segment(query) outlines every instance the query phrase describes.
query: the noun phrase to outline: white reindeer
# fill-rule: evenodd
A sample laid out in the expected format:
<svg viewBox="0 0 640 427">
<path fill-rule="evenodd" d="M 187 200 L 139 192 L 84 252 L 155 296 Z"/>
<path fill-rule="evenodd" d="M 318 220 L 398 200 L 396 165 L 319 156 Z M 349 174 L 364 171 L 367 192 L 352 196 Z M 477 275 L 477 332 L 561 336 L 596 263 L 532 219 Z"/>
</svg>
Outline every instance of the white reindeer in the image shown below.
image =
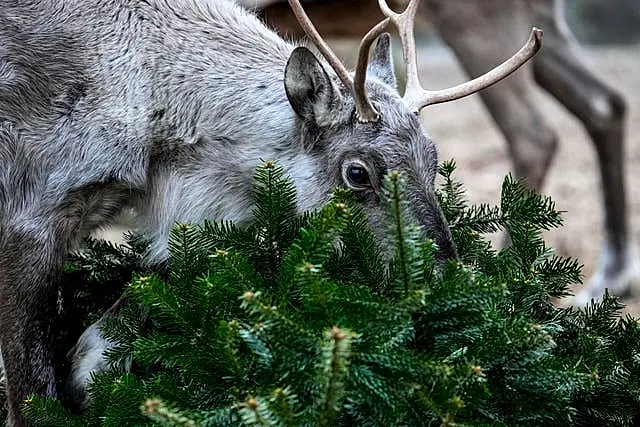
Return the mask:
<svg viewBox="0 0 640 427">
<path fill-rule="evenodd" d="M 166 258 L 168 234 L 173 222 L 199 222 L 209 217 L 247 223 L 252 204 L 251 177 L 260 158 L 276 158 L 286 165 L 300 196 L 300 211 L 322 206 L 335 186 L 347 186 L 356 192 L 375 230 L 382 217 L 379 205 L 380 177 L 388 170 L 402 170 L 408 178 L 410 202 L 426 233 L 439 245 L 438 262 L 457 257 L 449 230 L 434 196 L 437 154 L 416 113 L 428 104 L 460 98 L 505 77 L 532 56 L 540 46 L 540 31 L 534 30 L 526 46 L 516 56 L 486 76 L 450 90 L 430 92 L 418 87 L 412 25 L 418 2 L 414 0 L 403 15 L 392 14 L 365 36 L 356 75 L 347 72 L 314 31 L 297 1 L 290 2 L 327 61 L 320 60 L 308 49 L 285 41 L 234 2 L 217 0 L 120 0 L 6 0 L 0 9 L 0 306 L 0 342 L 6 370 L 9 426 L 27 425 L 19 407 L 30 393 L 56 396 L 51 347 L 51 318 L 54 314 L 58 276 L 66 255 L 88 232 L 106 224 L 127 206 L 135 207 L 147 236 L 153 241 L 149 261 Z M 402 99 L 398 94 L 391 61 L 389 36 L 381 36 L 368 65 L 368 50 L 391 20 L 401 28 L 411 88 Z M 85 354 L 80 344 L 76 354 Z"/>
</svg>

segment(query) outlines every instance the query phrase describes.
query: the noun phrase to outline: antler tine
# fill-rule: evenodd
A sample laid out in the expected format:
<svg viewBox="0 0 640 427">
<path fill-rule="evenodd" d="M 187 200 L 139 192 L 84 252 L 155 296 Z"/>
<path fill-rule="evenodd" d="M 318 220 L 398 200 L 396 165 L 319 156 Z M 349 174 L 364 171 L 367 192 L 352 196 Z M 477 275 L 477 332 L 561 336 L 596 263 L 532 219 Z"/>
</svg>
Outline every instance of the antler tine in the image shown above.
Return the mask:
<svg viewBox="0 0 640 427">
<path fill-rule="evenodd" d="M 539 51 L 542 41 L 542 30 L 534 27 L 529 38 L 525 44 L 519 51 L 506 61 L 485 74 L 470 81 L 450 88 L 434 91 L 425 90 L 420 84 L 418 76 L 414 29 L 414 22 L 419 0 L 411 0 L 403 13 L 396 13 L 390 8 L 385 0 L 379 0 L 379 5 L 383 14 L 391 19 L 397 28 L 401 40 L 406 67 L 407 83 L 403 99 L 408 108 L 413 112 L 418 112 L 426 106 L 459 99 L 484 89 L 504 79 L 523 65 Z"/>
<path fill-rule="evenodd" d="M 416 47 L 414 33 L 414 25 L 415 17 L 420 0 L 411 0 L 402 13 L 396 13 L 388 5 L 386 0 L 378 0 L 379 6 L 383 14 L 391 20 L 397 28 L 401 41 L 406 70 L 406 86 L 404 98 L 406 104 L 409 94 L 423 90 L 419 82 L 417 64 Z"/>
<path fill-rule="evenodd" d="M 358 118 L 359 122 L 376 122 L 379 118 L 379 114 L 370 101 L 365 89 L 365 85 L 370 49 L 372 44 L 388 26 L 390 19 L 386 18 L 375 26 L 365 35 L 360 44 L 357 65 L 354 78 L 353 87 L 354 96 Z"/>
<path fill-rule="evenodd" d="M 421 88 L 417 91 L 405 94 L 405 100 L 408 106 L 411 110 L 416 112 L 429 105 L 451 101 L 470 95 L 486 88 L 498 82 L 507 77 L 518 69 L 523 65 L 537 53 L 541 47 L 543 33 L 541 29 L 533 27 L 530 35 L 528 39 L 521 49 L 510 58 L 486 73 L 470 81 L 445 89 L 433 91 L 425 90 Z"/>
<path fill-rule="evenodd" d="M 311 39 L 334 70 L 346 88 L 353 92 L 353 83 L 346 68 L 324 40 L 315 27 L 304 10 L 299 0 L 289 0 L 289 4 L 293 11 L 296 18 L 307 35 Z"/>
</svg>

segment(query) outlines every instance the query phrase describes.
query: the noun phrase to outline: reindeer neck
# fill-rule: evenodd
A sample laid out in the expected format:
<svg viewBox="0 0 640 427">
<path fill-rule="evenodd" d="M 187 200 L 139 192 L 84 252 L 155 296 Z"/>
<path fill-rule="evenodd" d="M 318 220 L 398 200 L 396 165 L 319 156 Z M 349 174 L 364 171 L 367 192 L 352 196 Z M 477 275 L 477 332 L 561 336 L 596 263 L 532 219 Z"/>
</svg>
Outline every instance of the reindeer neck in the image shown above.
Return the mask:
<svg viewBox="0 0 640 427">
<path fill-rule="evenodd" d="M 266 27 L 253 15 L 231 2 L 211 0 L 197 3 L 185 1 L 170 11 L 164 10 L 152 15 L 152 19 L 165 20 L 157 26 L 163 30 L 154 33 L 150 45 L 153 62 L 155 101 L 162 109 L 156 130 L 160 137 L 182 144 L 195 144 L 202 138 L 239 142 L 260 141 L 264 144 L 282 143 L 295 137 L 295 119 L 286 97 L 283 80 L 286 63 L 294 46 L 286 42 Z M 178 14 L 184 19 L 176 19 L 166 13 Z"/>
</svg>

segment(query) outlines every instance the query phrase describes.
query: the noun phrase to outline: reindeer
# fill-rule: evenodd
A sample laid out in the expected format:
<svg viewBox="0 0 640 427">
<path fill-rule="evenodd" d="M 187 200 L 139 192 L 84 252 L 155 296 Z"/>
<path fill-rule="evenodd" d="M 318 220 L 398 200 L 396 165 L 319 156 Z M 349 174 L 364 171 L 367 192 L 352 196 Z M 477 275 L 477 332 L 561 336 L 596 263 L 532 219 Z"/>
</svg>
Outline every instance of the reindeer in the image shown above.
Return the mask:
<svg viewBox="0 0 640 427">
<path fill-rule="evenodd" d="M 457 257 L 449 230 L 433 193 L 438 155 L 417 114 L 425 106 L 466 96 L 507 76 L 534 55 L 540 47 L 541 31 L 534 29 L 527 43 L 516 55 L 486 75 L 445 91 L 423 90 L 418 83 L 412 24 L 419 2 L 413 0 L 402 15 L 383 8 L 388 16 L 365 35 L 355 74 L 349 73 L 314 29 L 297 0 L 290 0 L 294 12 L 322 54 L 321 60 L 309 48 L 284 41 L 244 8 L 225 0 L 146 1 L 124 0 L 116 4 L 105 0 L 9 0 L 0 9 L 0 243 L 0 343 L 6 371 L 9 426 L 28 425 L 19 408 L 29 393 L 56 396 L 49 329 L 55 306 L 58 275 L 66 255 L 90 231 L 107 224 L 125 207 L 134 207 L 150 244 L 149 263 L 166 258 L 168 233 L 174 222 L 199 222 L 208 217 L 247 223 L 251 209 L 251 176 L 260 158 L 278 158 L 286 166 L 299 194 L 299 211 L 316 208 L 327 201 L 333 188 L 344 185 L 356 192 L 374 230 L 381 230 L 380 177 L 389 169 L 406 173 L 413 210 L 425 233 L 438 244 L 437 263 Z M 389 35 L 382 34 L 391 21 L 401 29 L 411 85 L 402 99 L 398 94 L 391 60 Z M 376 39 L 377 43 L 369 62 L 369 51 Z"/>
<path fill-rule="evenodd" d="M 640 280 L 640 262 L 629 224 L 626 187 L 624 177 L 624 133 L 626 106 L 623 97 L 598 77 L 586 63 L 568 27 L 564 14 L 564 0 L 421 0 L 418 15 L 419 21 L 433 25 L 455 54 L 468 75 L 477 76 L 514 48 L 523 25 L 535 25 L 545 30 L 545 48 L 532 62 L 503 82 L 479 94 L 493 119 L 506 139 L 516 176 L 525 178 L 532 187 L 541 190 L 558 145 L 557 136 L 532 98 L 536 84 L 551 94 L 583 123 L 596 150 L 600 168 L 605 218 L 605 244 L 599 267 L 587 286 L 575 296 L 574 304 L 582 306 L 601 295 L 605 287 L 617 295 L 625 296 L 632 292 L 632 284 Z M 322 35 L 334 37 L 355 37 L 365 33 L 370 25 L 382 18 L 376 0 L 310 0 L 306 9 Z M 282 0 L 239 0 L 246 7 L 256 9 L 268 23 L 281 33 L 300 38 L 304 33 Z M 407 0 L 395 0 L 392 5 L 401 8 Z M 350 19 L 357 14 L 359 19 Z"/>
</svg>

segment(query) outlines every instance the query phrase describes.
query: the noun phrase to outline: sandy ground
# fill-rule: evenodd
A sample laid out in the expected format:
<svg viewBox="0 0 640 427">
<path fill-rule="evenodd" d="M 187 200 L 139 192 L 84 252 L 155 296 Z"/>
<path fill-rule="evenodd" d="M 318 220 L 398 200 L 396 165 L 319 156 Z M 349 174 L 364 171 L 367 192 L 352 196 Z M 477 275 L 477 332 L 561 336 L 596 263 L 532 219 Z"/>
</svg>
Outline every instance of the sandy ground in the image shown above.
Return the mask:
<svg viewBox="0 0 640 427">
<path fill-rule="evenodd" d="M 589 278 L 597 266 L 603 241 L 601 196 L 595 152 L 580 123 L 552 98 L 541 91 L 537 95 L 541 109 L 547 113 L 547 119 L 559 135 L 559 149 L 548 176 L 545 192 L 553 197 L 559 209 L 565 211 L 565 226 L 547 234 L 547 242 L 561 254 L 577 258 L 584 264 L 584 277 Z M 504 140 L 484 108 L 477 95 L 456 102 L 429 107 L 423 114 L 427 128 L 437 143 L 441 160 L 454 158 L 458 165 L 457 177 L 465 184 L 469 199 L 474 202 L 496 203 L 499 199 L 500 186 L 505 174 L 510 170 L 510 161 Z M 586 48 L 585 53 L 595 70 L 621 92 L 626 94 L 629 107 L 626 156 L 628 162 L 626 168 L 632 229 L 637 240 L 640 241 L 640 148 L 640 45 L 635 46 Z M 451 53 L 444 47 L 424 47 L 419 54 L 422 79 L 431 88 L 441 88 L 461 82 L 466 78 Z M 640 298 L 628 300 L 630 312 L 640 313 Z M 118 236 L 120 230 L 113 230 L 103 235 L 113 238 Z"/>
</svg>

